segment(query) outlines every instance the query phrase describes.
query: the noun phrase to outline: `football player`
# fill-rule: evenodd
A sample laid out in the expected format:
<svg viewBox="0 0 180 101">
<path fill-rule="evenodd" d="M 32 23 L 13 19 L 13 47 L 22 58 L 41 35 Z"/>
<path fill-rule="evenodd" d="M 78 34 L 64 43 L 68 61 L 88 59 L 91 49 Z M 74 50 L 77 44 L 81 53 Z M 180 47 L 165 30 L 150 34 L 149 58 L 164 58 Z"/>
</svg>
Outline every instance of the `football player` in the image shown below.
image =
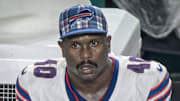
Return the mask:
<svg viewBox="0 0 180 101">
<path fill-rule="evenodd" d="M 17 79 L 16 87 L 17 99 L 19 101 L 86 101 L 170 101 L 171 93 L 171 81 L 168 73 L 165 67 L 161 64 L 157 62 L 153 61 L 146 61 L 140 58 L 133 57 L 129 56 L 118 56 L 108 55 L 111 51 L 111 36 L 107 36 L 107 23 L 105 18 L 102 12 L 99 8 L 93 6 L 85 5 L 77 5 L 65 10 L 60 14 L 59 24 L 60 34 L 60 41 L 57 42 L 62 50 L 63 57 L 55 60 L 49 60 L 42 62 L 38 62 L 26 67 L 19 75 Z"/>
</svg>

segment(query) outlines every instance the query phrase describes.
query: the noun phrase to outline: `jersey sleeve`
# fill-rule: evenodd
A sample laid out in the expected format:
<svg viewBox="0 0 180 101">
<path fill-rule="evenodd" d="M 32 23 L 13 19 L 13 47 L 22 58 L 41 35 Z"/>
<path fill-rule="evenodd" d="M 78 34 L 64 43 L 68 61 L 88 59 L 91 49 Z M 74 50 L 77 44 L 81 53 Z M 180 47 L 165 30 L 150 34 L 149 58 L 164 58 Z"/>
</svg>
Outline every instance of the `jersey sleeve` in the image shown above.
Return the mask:
<svg viewBox="0 0 180 101">
<path fill-rule="evenodd" d="M 153 68 L 151 69 L 155 69 L 153 71 L 153 76 L 154 82 L 151 89 L 150 88 L 149 94 L 147 100 L 148 101 L 170 101 L 171 97 L 172 89 L 171 85 L 172 87 L 172 82 L 169 75 L 168 70 L 167 72 L 166 67 L 159 63 L 153 62 L 152 64 Z"/>
<path fill-rule="evenodd" d="M 29 69 L 33 66 L 28 66 L 24 68 L 19 74 L 17 78 L 16 85 L 16 101 L 31 101 L 31 99 L 29 93 L 30 91 L 28 90 L 30 90 L 28 86 L 28 70 L 29 72 L 28 68 Z"/>
</svg>

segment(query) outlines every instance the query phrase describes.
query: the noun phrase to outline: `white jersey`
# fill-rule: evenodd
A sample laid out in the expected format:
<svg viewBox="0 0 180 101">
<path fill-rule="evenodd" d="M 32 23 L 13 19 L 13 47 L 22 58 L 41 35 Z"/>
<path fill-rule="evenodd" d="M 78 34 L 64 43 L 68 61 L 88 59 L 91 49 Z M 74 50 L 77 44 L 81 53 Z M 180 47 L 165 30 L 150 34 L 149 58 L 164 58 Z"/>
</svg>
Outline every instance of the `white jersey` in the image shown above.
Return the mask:
<svg viewBox="0 0 180 101">
<path fill-rule="evenodd" d="M 171 81 L 168 72 L 164 66 L 156 62 L 152 61 L 145 61 L 139 58 L 119 56 L 121 57 L 110 57 L 113 61 L 114 67 L 114 71 L 111 83 L 108 89 L 104 95 L 99 101 L 170 101 L 171 93 Z M 19 74 L 16 85 L 17 100 L 20 101 L 86 101 L 76 90 L 73 86 L 69 80 L 68 74 L 66 71 L 66 63 L 65 59 L 59 59 L 57 60 L 49 60 L 44 62 L 36 63 L 27 67 Z"/>
</svg>

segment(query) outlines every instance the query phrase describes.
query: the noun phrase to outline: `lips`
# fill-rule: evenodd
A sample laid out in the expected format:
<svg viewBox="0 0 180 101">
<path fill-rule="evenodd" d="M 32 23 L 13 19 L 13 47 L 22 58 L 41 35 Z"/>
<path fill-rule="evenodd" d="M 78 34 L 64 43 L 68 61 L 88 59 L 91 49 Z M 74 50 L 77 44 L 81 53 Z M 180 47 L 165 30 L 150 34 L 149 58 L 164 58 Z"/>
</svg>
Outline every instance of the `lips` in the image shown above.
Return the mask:
<svg viewBox="0 0 180 101">
<path fill-rule="evenodd" d="M 80 66 L 79 66 L 78 70 L 83 74 L 92 74 L 95 68 L 93 65 L 89 64 L 84 64 Z"/>
</svg>

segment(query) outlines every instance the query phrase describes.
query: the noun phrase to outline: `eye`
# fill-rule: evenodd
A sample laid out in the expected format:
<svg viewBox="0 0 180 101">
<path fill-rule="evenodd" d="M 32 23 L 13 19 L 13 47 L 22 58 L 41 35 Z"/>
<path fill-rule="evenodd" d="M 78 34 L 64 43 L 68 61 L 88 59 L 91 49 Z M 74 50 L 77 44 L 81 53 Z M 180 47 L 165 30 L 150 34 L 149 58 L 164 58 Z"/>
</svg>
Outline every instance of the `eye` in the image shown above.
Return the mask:
<svg viewBox="0 0 180 101">
<path fill-rule="evenodd" d="M 97 46 L 99 42 L 96 40 L 92 40 L 89 45 L 91 47 L 96 47 Z"/>
<path fill-rule="evenodd" d="M 81 45 L 77 42 L 73 42 L 71 46 L 73 48 L 79 48 L 80 46 Z"/>
</svg>

